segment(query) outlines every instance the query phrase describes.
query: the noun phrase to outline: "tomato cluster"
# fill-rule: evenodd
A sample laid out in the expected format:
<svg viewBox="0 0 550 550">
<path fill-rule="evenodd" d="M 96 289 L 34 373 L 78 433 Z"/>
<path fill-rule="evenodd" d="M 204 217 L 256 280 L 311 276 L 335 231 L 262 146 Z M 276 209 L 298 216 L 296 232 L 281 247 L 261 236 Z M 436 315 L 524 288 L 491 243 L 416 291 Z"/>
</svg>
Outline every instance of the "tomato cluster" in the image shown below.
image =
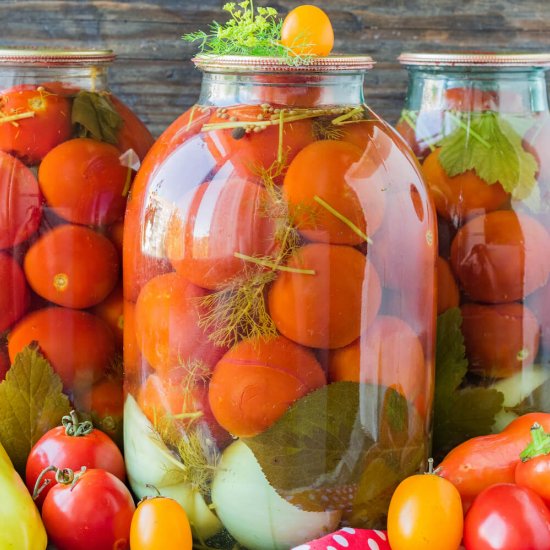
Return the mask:
<svg viewBox="0 0 550 550">
<path fill-rule="evenodd" d="M 251 438 L 264 433 L 280 421 L 294 404 L 328 385 L 343 381 L 394 389 L 415 409 L 414 438 L 419 436 L 428 414 L 432 381 L 427 362 L 432 352 L 430 336 L 430 290 L 419 278 L 435 265 L 434 219 L 413 158 L 385 125 L 366 110 L 341 128 L 330 128 L 337 115 L 354 115 L 349 107 L 327 106 L 308 95 L 302 108 L 294 105 L 296 89 L 274 78 L 271 87 L 250 86 L 260 103 L 221 107 L 195 106 L 168 129 L 151 150 L 135 180 L 126 215 L 124 241 L 124 341 L 127 390 L 168 447 L 184 458 L 196 434 L 207 448 L 214 442 L 220 453 L 236 438 Z M 275 92 L 281 103 L 269 102 Z M 404 224 L 409 228 L 405 234 L 398 227 Z M 394 183 L 389 174 L 400 174 Z"/>
<path fill-rule="evenodd" d="M 0 333 L 7 334 L 7 340 L 0 343 L 1 378 L 21 351 L 32 342 L 37 342 L 40 350 L 62 380 L 64 388 L 78 408 L 93 411 L 100 423 L 104 416 L 112 416 L 120 423 L 122 408 L 121 371 L 113 367 L 122 352 L 122 310 L 120 237 L 128 190 L 134 172 L 121 161 L 121 156 L 130 149 L 141 158 L 152 144 L 152 136 L 130 110 L 110 94 L 83 91 L 59 81 L 39 84 L 26 84 L 0 90 L 0 281 Z M 73 123 L 75 110 L 81 94 L 98 98 L 112 108 L 112 114 L 117 119 L 115 143 L 109 143 L 88 137 L 90 133 L 84 123 Z"/>
<path fill-rule="evenodd" d="M 443 79 L 435 105 L 421 105 L 419 111 L 404 111 L 398 128 L 418 156 L 437 211 L 440 238 L 439 245 L 437 301 L 439 315 L 456 306 L 460 308 L 464 341 L 469 367 L 466 382 L 471 385 L 486 386 L 521 373 L 526 368 L 545 361 L 550 348 L 546 295 L 550 297 L 550 228 L 547 210 L 547 162 L 543 152 L 547 144 L 548 117 L 538 118 L 525 102 L 524 96 L 505 87 L 491 89 L 465 76 L 463 87 L 447 75 L 447 80 Z M 534 185 L 533 195 L 527 201 L 508 180 L 505 186 L 494 175 L 506 176 L 504 169 L 497 173 L 496 166 L 515 155 L 523 155 L 527 160 L 536 161 L 537 174 L 520 174 L 517 185 Z M 498 121 L 499 128 L 507 128 L 508 136 L 515 135 L 516 152 L 506 149 L 506 141 L 498 138 L 498 134 L 481 134 L 475 131 L 488 121 Z M 483 153 L 486 149 L 501 153 L 501 160 L 492 159 L 493 175 L 483 171 Z M 516 114 L 532 129 L 512 127 Z M 465 141 L 460 141 L 460 135 L 468 135 Z"/>
</svg>

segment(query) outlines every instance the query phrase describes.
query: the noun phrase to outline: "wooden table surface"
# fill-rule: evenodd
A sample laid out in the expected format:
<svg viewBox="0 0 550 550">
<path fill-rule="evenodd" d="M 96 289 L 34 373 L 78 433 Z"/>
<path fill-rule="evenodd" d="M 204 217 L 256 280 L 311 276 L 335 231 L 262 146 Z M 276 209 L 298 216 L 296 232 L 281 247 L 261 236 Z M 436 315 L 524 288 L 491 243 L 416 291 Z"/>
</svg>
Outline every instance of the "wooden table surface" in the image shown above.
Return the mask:
<svg viewBox="0 0 550 550">
<path fill-rule="evenodd" d="M 105 47 L 114 49 L 119 56 L 110 74 L 111 89 L 136 110 L 156 136 L 179 114 L 197 99 L 201 74 L 193 68 L 189 61 L 195 47 L 180 40 L 182 34 L 205 27 L 215 18 L 220 19 L 220 8 L 224 1 L 214 0 L 0 0 L 0 46 L 31 44 L 37 46 Z M 395 122 L 404 99 L 407 76 L 395 60 L 402 50 L 471 49 L 550 51 L 550 0 L 309 0 L 327 11 L 334 25 L 336 37 L 336 52 L 369 53 L 379 62 L 366 78 L 366 99 L 377 112 L 391 122 Z M 257 3 L 273 5 L 283 14 L 299 4 L 299 0 L 275 0 Z"/>
</svg>

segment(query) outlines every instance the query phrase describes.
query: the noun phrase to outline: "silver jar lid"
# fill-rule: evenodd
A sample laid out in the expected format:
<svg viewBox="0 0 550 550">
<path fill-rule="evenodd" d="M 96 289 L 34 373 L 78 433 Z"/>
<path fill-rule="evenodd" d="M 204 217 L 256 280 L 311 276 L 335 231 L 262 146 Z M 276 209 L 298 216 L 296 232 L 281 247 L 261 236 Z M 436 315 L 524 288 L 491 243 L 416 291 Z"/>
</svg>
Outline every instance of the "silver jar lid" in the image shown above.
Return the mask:
<svg viewBox="0 0 550 550">
<path fill-rule="evenodd" d="M 0 50 L 0 65 L 16 66 L 19 65 L 30 65 L 42 67 L 61 66 L 90 66 L 108 64 L 114 61 L 116 57 L 112 50 L 82 50 L 78 49 L 36 48 L 20 48 L 2 47 Z"/>
<path fill-rule="evenodd" d="M 470 66 L 475 67 L 479 66 L 498 67 L 520 67 L 524 66 L 541 67 L 550 67 L 550 53 L 525 52 L 521 53 L 507 52 L 509 53 L 486 52 L 404 52 L 398 58 L 399 62 L 404 65 L 418 66 L 418 65 L 435 67 L 440 66 Z"/>
<path fill-rule="evenodd" d="M 245 56 L 200 54 L 192 59 L 196 67 L 206 72 L 231 73 L 313 73 L 336 72 L 347 73 L 364 71 L 372 68 L 375 63 L 371 57 L 366 55 L 333 55 L 325 57 L 313 57 L 299 64 L 292 64 L 286 59 L 274 57 Z"/>
</svg>

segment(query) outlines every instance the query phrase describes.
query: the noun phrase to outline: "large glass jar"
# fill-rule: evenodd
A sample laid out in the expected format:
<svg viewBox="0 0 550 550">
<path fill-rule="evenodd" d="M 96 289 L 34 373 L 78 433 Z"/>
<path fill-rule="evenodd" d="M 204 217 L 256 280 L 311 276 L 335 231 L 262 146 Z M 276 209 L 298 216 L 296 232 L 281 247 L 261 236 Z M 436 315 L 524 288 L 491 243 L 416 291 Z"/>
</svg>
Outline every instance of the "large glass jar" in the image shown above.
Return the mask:
<svg viewBox="0 0 550 550">
<path fill-rule="evenodd" d="M 345 525 L 383 527 L 391 491 L 402 478 L 422 468 L 428 450 L 432 386 L 434 318 L 435 217 L 414 156 L 396 133 L 364 104 L 363 73 L 373 64 L 369 57 L 321 58 L 303 67 L 290 67 L 279 59 L 246 57 L 198 58 L 194 61 L 204 73 L 200 101 L 173 123 L 151 150 L 137 175 L 127 208 L 124 243 L 125 451 L 129 481 L 138 497 L 159 492 L 177 499 L 188 512 L 198 547 L 286 549 Z"/>
<path fill-rule="evenodd" d="M 122 443 L 122 303 L 121 256 L 123 220 L 129 188 L 135 171 L 154 139 L 132 111 L 107 90 L 107 68 L 114 59 L 112 51 L 87 51 L 0 49 L 0 381 L 16 362 L 19 369 L 8 376 L 11 397 L 21 393 L 16 403 L 2 403 L 3 424 L 13 411 L 27 420 L 21 423 L 19 437 L 31 444 L 70 406 L 90 414 L 96 424 Z M 5 435 L 7 429 L 4 425 L 0 438 L 9 453 L 19 444 L 12 456 L 19 468 L 24 465 L 23 446 Z M 59 379 L 49 377 L 47 368 L 37 361 L 36 352 L 44 357 Z M 70 400 L 70 404 L 56 395 L 61 387 Z"/>
<path fill-rule="evenodd" d="M 535 410 L 550 411 L 550 167 L 549 163 L 550 127 L 545 74 L 550 64 L 550 54 L 437 54 L 405 53 L 399 58 L 409 71 L 409 89 L 398 129 L 407 139 L 420 161 L 437 210 L 439 231 L 438 288 L 439 339 L 437 353 L 434 444 L 438 453 L 469 437 L 501 429 L 518 415 Z"/>
</svg>

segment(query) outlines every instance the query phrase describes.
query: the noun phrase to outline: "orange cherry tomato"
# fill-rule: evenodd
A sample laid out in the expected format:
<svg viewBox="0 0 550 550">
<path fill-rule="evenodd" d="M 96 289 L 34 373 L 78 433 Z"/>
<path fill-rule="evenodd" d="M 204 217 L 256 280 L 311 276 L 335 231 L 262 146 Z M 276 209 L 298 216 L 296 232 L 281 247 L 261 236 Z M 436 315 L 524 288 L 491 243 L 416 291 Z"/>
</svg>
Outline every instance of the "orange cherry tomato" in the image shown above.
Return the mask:
<svg viewBox="0 0 550 550">
<path fill-rule="evenodd" d="M 122 258 L 123 237 L 124 225 L 124 220 L 119 220 L 113 224 L 108 228 L 107 233 L 108 238 L 112 241 L 120 256 Z"/>
<path fill-rule="evenodd" d="M 0 250 L 22 243 L 37 231 L 42 217 L 42 206 L 43 198 L 34 174 L 21 162 L 12 156 L 0 151 Z"/>
<path fill-rule="evenodd" d="M 288 48 L 291 54 L 298 55 L 304 55 L 327 56 L 332 51 L 334 44 L 334 33 L 332 25 L 329 18 L 325 12 L 316 6 L 310 5 L 301 5 L 289 12 L 283 22 L 281 33 L 281 43 Z"/>
<path fill-rule="evenodd" d="M 41 189 L 48 203 L 58 215 L 71 222 L 87 225 L 105 225 L 113 223 L 124 214 L 126 203 L 125 190 L 129 169 L 121 164 L 119 159 L 120 151 L 112 145 L 86 138 L 77 138 L 62 143 L 48 153 L 39 167 L 38 177 Z"/>
<path fill-rule="evenodd" d="M 20 158 L 26 163 L 31 165 L 39 163 L 49 151 L 62 142 L 70 138 L 72 132 L 71 111 L 71 104 L 69 99 L 48 91 L 42 87 L 24 85 L 0 92 L 0 146 L 0 150 L 10 153 Z M 20 118 L 12 122 L 3 122 L 1 118 L 20 115 L 25 113 L 31 114 L 30 118 Z"/>
<path fill-rule="evenodd" d="M 16 354 L 33 342 L 37 342 L 41 352 L 46 356 L 61 379 L 66 390 L 71 390 L 75 387 L 87 386 L 100 378 L 113 359 L 115 351 L 114 339 L 110 330 L 103 321 L 86 312 L 64 308 L 50 307 L 27 314 L 11 331 L 8 340 L 8 346 L 11 362 L 15 360 Z"/>
<path fill-rule="evenodd" d="M 67 224 L 58 227 L 46 233 L 30 248 L 25 257 L 24 267 L 28 282 L 35 292 L 50 301 L 59 305 L 79 309 L 88 308 L 104 300 L 115 287 L 119 274 L 119 258 L 115 248 L 109 239 L 86 227 Z"/>
<path fill-rule="evenodd" d="M 388 511 L 388 538 L 392 550 L 458 550 L 462 539 L 463 523 L 463 512 L 460 494 L 451 482 L 434 474 L 410 476 L 402 481 L 393 494 Z"/>
<path fill-rule="evenodd" d="M 30 300 L 29 292 L 26 284 L 24 274 L 18 263 L 9 255 L 0 252 L 0 333 L 7 329 L 14 323 L 20 319 L 29 306 Z"/>
<path fill-rule="evenodd" d="M 133 516 L 130 531 L 130 544 L 131 550 L 191 550 L 193 545 L 190 524 L 184 509 L 173 499 L 162 497 L 145 498 L 139 505 Z"/>
</svg>

